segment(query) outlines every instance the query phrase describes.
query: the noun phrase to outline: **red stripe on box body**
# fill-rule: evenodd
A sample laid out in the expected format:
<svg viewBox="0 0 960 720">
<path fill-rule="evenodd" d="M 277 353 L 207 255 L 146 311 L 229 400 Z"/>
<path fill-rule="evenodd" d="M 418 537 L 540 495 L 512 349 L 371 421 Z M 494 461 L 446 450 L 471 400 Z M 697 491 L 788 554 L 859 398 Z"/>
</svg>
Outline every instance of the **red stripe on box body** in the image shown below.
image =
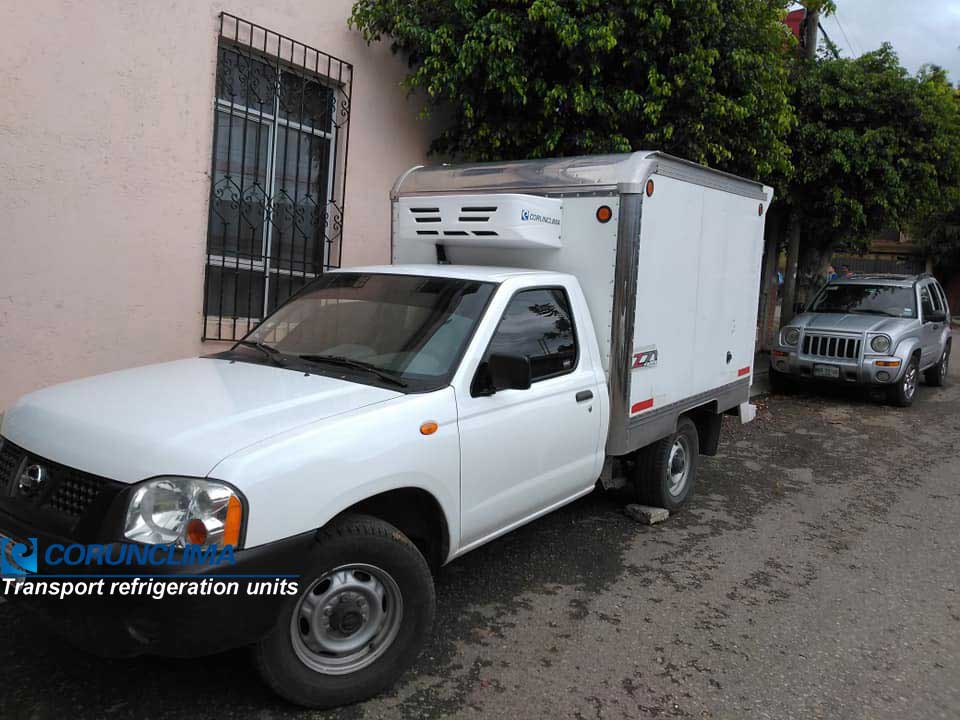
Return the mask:
<svg viewBox="0 0 960 720">
<path fill-rule="evenodd" d="M 639 412 L 653 407 L 654 402 L 653 398 L 652 398 L 636 403 L 631 407 L 631 414 Z"/>
</svg>

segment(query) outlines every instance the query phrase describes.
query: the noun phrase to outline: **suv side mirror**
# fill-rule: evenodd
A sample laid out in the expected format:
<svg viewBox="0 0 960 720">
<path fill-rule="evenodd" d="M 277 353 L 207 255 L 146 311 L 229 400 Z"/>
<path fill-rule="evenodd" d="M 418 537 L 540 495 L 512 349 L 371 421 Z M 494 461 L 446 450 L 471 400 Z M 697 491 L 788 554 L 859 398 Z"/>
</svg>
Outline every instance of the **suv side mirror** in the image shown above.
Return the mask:
<svg viewBox="0 0 960 720">
<path fill-rule="evenodd" d="M 931 323 L 940 323 L 945 322 L 946 318 L 946 313 L 942 311 L 933 311 L 926 314 L 924 318 L 924 322 Z"/>
<path fill-rule="evenodd" d="M 483 394 L 492 394 L 500 390 L 511 389 L 526 390 L 531 386 L 531 369 L 529 360 L 526 356 L 494 353 L 490 355 L 486 365 L 486 378 L 488 386 Z"/>
</svg>

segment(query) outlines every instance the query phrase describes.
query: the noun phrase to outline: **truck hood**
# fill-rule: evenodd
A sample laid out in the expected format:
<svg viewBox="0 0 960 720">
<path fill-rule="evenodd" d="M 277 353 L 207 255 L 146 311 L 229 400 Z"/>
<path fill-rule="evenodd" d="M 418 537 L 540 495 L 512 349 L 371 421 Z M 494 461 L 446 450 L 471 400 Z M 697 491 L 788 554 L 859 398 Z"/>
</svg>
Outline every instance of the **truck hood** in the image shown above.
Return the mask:
<svg viewBox="0 0 960 720">
<path fill-rule="evenodd" d="M 338 379 L 270 366 L 208 358 L 194 358 L 106 374 L 55 386 L 29 394 L 7 410 L 2 423 L 2 436 L 32 453 L 67 466 L 130 484 L 156 475 L 206 476 L 219 461 L 242 448 L 291 429 L 400 396 L 397 392 Z"/>
<path fill-rule="evenodd" d="M 907 318 L 898 318 L 867 314 L 815 313 L 805 313 L 798 316 L 788 324 L 810 330 L 819 330 L 860 334 L 867 332 L 880 332 L 894 334 L 914 320 Z"/>
</svg>

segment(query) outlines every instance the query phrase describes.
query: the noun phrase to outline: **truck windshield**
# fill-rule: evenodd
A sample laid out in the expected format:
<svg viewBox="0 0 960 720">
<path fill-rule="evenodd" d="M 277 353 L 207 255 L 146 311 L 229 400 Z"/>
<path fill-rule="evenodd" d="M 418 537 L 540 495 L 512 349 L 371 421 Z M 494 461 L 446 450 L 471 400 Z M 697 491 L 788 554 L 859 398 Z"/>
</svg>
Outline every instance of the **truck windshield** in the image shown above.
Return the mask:
<svg viewBox="0 0 960 720">
<path fill-rule="evenodd" d="M 829 313 L 857 313 L 885 315 L 895 317 L 916 317 L 916 302 L 913 288 L 888 285 L 854 284 L 831 284 L 824 287 L 809 307 L 808 312 Z"/>
<path fill-rule="evenodd" d="M 332 370 L 356 374 L 359 381 L 383 382 L 420 391 L 441 387 L 449 381 L 494 289 L 494 284 L 460 279 L 407 275 L 339 272 L 322 276 L 265 320 L 242 341 L 244 345 L 260 346 Z"/>
</svg>

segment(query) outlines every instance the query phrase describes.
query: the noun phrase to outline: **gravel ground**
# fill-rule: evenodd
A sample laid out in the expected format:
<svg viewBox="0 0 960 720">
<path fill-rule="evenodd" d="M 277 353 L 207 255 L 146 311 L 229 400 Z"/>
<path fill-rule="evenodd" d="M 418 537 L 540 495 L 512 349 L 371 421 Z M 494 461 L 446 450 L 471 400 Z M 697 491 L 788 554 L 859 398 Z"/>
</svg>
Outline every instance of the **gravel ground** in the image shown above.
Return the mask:
<svg viewBox="0 0 960 720">
<path fill-rule="evenodd" d="M 519 718 L 958 718 L 960 711 L 960 379 L 956 371 L 947 389 L 923 388 L 913 409 L 895 409 L 855 392 L 808 391 L 763 399 L 757 421 L 744 427 L 727 418 L 721 457 L 704 460 L 697 494 L 687 509 L 654 528 L 638 525 L 622 514 L 623 498 L 596 493 L 475 552 L 445 568 L 437 582 L 438 626 L 419 662 L 388 696 L 328 714 L 298 710 L 274 698 L 260 683 L 242 651 L 188 662 L 151 658 L 105 662 L 65 646 L 38 621 L 9 604 L 0 605 L 1 718 L 310 718 L 417 718 L 485 716 Z"/>
</svg>

